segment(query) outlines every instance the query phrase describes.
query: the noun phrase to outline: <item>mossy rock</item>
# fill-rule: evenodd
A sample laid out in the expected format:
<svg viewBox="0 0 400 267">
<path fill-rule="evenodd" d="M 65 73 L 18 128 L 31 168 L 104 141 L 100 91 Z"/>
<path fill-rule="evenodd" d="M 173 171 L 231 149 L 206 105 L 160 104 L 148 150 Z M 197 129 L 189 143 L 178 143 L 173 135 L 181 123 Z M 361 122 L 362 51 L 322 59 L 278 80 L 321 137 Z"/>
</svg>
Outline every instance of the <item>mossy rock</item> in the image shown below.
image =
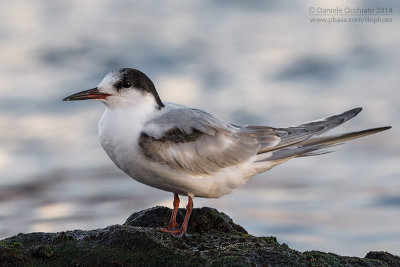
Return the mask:
<svg viewBox="0 0 400 267">
<path fill-rule="evenodd" d="M 176 238 L 166 233 L 160 232 L 159 228 L 165 225 L 170 218 L 171 210 L 164 207 L 155 207 L 132 214 L 123 225 L 115 225 L 100 229 L 87 231 L 77 230 L 58 233 L 40 233 L 20 234 L 0 241 L 0 266 L 149 266 L 298 266 L 400 266 L 400 257 L 384 252 L 370 252 L 365 258 L 345 257 L 330 253 L 312 251 L 303 253 L 290 249 L 287 245 L 278 243 L 275 237 L 255 237 L 247 233 L 245 229 L 235 223 L 225 214 L 210 208 L 194 209 L 189 224 L 188 234 L 182 238 Z M 178 222 L 183 220 L 184 210 L 179 210 Z"/>
</svg>

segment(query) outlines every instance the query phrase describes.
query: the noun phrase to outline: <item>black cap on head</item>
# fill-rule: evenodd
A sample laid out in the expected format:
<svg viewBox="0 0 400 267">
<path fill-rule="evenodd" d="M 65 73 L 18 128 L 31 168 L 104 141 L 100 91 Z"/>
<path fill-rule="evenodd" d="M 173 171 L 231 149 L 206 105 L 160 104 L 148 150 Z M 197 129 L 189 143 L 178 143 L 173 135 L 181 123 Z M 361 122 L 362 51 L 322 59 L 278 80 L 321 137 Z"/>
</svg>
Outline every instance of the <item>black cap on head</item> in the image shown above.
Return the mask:
<svg viewBox="0 0 400 267">
<path fill-rule="evenodd" d="M 136 69 L 128 68 L 122 68 L 114 71 L 115 75 L 119 77 L 119 79 L 114 85 L 117 90 L 121 90 L 125 88 L 133 87 L 146 93 L 152 94 L 157 104 L 159 109 L 165 107 L 160 98 L 152 81 L 142 72 Z"/>
</svg>

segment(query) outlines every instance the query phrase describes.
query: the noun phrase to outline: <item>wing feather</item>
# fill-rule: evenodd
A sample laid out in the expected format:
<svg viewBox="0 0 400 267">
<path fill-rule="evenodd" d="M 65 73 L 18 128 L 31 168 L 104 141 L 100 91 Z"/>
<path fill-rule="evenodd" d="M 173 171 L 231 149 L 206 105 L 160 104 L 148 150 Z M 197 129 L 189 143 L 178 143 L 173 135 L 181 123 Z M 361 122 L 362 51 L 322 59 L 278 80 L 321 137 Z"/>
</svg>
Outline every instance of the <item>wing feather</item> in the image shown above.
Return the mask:
<svg viewBox="0 0 400 267">
<path fill-rule="evenodd" d="M 278 151 L 275 157 L 279 157 L 292 155 L 294 151 L 290 148 L 299 144 L 298 152 L 304 155 L 329 146 L 329 144 L 322 146 L 318 145 L 312 146 L 312 140 L 306 148 L 299 145 L 314 136 L 319 135 L 341 124 L 357 115 L 362 108 L 356 108 L 337 115 L 287 128 L 275 128 L 267 126 L 238 126 L 220 121 L 207 112 L 176 105 L 160 116 L 148 122 L 139 139 L 139 144 L 147 158 L 155 162 L 161 163 L 173 169 L 181 170 L 194 175 L 211 175 L 226 167 L 245 162 L 257 154 Z"/>
<path fill-rule="evenodd" d="M 273 128 L 275 133 L 279 136 L 281 140 L 279 144 L 275 146 L 264 146 L 262 145 L 260 150 L 258 153 L 262 153 L 272 151 L 293 145 L 304 141 L 314 136 L 319 135 L 328 131 L 338 126 L 352 118 L 358 114 L 362 109 L 360 108 L 355 108 L 345 112 L 322 119 L 306 123 L 301 124 L 297 126 L 285 128 Z"/>
<path fill-rule="evenodd" d="M 184 171 L 190 174 L 197 175 L 210 175 L 215 173 L 224 168 L 247 161 L 258 152 L 260 145 L 256 138 L 242 133 L 235 126 L 221 122 L 209 114 L 199 110 L 186 108 L 181 110 L 174 109 L 151 121 L 141 134 L 139 140 L 139 145 L 147 158 L 155 162 L 161 163 L 173 169 Z"/>
</svg>

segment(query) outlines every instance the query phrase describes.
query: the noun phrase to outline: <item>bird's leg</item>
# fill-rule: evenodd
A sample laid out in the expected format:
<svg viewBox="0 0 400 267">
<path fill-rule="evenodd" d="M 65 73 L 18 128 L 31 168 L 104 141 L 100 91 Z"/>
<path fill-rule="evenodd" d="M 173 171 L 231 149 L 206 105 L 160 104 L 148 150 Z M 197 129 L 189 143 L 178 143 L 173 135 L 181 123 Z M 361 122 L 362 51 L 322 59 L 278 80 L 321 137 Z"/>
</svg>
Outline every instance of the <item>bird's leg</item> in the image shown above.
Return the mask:
<svg viewBox="0 0 400 267">
<path fill-rule="evenodd" d="M 182 224 L 181 229 L 181 234 L 180 232 L 178 236 L 182 236 L 187 232 L 187 228 L 190 217 L 192 212 L 193 206 L 193 201 L 191 197 L 189 195 L 188 197 L 188 203 L 186 207 L 186 213 L 184 221 Z"/>
<path fill-rule="evenodd" d="M 170 221 L 166 227 L 166 229 L 172 230 L 177 228 L 180 225 L 176 222 L 176 218 L 179 206 L 180 200 L 178 194 L 175 193 L 174 196 L 173 206 L 173 210 Z"/>
<path fill-rule="evenodd" d="M 188 198 L 188 203 L 186 207 L 186 213 L 184 221 L 180 229 L 173 230 L 165 229 L 161 229 L 161 231 L 169 233 L 177 237 L 181 237 L 187 232 L 187 228 L 191 213 L 192 213 L 193 205 L 193 201 L 191 197 L 189 195 Z"/>
</svg>

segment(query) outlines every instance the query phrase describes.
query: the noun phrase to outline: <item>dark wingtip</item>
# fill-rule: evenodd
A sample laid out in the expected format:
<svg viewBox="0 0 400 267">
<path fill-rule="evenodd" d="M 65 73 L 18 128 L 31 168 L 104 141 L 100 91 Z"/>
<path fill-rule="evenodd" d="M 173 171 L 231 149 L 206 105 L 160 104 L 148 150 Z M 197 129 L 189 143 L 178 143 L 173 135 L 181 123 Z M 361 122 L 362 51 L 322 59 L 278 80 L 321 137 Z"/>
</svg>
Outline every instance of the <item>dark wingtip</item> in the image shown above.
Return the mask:
<svg viewBox="0 0 400 267">
<path fill-rule="evenodd" d="M 362 110 L 362 108 L 360 107 L 356 107 L 358 108 L 354 108 L 346 111 L 341 114 L 334 116 L 331 117 L 343 117 L 343 122 L 344 122 L 351 119 L 352 118 L 358 115 Z"/>
<path fill-rule="evenodd" d="M 66 97 L 61 100 L 63 101 L 69 101 L 70 100 L 69 97 Z"/>
<path fill-rule="evenodd" d="M 362 111 L 362 107 L 358 107 L 351 110 L 352 111 L 353 111 L 357 114 L 361 112 Z"/>
<path fill-rule="evenodd" d="M 372 134 L 388 130 L 392 128 L 392 126 L 385 126 L 383 127 L 379 127 L 366 130 L 364 131 L 367 132 L 371 132 L 368 134 Z"/>
<path fill-rule="evenodd" d="M 388 130 L 392 128 L 392 126 L 386 126 L 378 128 L 382 131 Z"/>
</svg>

